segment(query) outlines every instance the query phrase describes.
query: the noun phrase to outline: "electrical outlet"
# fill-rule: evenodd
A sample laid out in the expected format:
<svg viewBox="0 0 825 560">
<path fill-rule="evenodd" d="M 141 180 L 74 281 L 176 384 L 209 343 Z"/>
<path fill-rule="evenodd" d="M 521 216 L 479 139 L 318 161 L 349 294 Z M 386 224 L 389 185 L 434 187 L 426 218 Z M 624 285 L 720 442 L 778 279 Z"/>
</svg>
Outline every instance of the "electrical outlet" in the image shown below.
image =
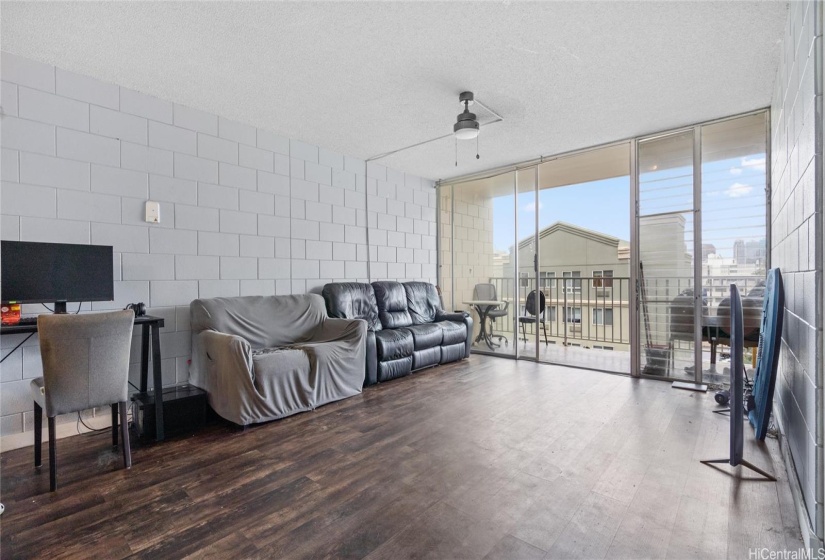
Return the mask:
<svg viewBox="0 0 825 560">
<path fill-rule="evenodd" d="M 147 201 L 146 204 L 145 217 L 145 221 L 149 223 L 160 223 L 160 210 L 159 203 L 154 201 Z"/>
</svg>

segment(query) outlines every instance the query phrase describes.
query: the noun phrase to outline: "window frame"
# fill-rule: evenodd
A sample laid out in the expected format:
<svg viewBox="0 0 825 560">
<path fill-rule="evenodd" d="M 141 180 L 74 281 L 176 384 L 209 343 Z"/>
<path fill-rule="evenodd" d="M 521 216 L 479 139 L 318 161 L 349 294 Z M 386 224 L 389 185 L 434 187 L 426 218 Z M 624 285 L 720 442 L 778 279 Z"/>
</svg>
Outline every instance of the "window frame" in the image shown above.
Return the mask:
<svg viewBox="0 0 825 560">
<path fill-rule="evenodd" d="M 564 309 L 563 322 L 573 324 L 581 324 L 582 316 L 582 307 L 578 306 L 565 306 Z M 576 315 L 575 310 L 578 310 L 578 320 L 576 320 Z M 572 319 L 568 321 L 568 315 L 572 315 Z"/>
<path fill-rule="evenodd" d="M 591 314 L 591 324 L 595 326 L 613 326 L 614 315 L 612 307 L 593 307 Z M 609 311 L 610 319 L 609 324 L 606 320 L 608 313 Z M 597 316 L 601 318 L 601 322 L 597 322 Z"/>
<path fill-rule="evenodd" d="M 592 274 L 593 275 L 592 286 L 595 288 L 612 288 L 613 286 L 614 271 L 611 269 L 605 269 L 601 270 L 594 270 Z"/>
<path fill-rule="evenodd" d="M 581 270 L 572 270 L 568 271 L 562 271 L 562 278 L 564 282 L 564 288 L 566 293 L 577 294 L 581 294 L 582 292 Z M 578 276 L 574 275 L 578 274 Z"/>
</svg>

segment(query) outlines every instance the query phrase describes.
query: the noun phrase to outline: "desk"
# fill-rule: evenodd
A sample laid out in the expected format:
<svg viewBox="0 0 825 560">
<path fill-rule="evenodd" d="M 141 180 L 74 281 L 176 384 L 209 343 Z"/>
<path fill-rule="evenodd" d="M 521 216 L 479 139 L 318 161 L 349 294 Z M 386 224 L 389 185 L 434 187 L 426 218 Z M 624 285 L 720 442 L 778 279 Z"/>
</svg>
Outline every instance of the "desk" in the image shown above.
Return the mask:
<svg viewBox="0 0 825 560">
<path fill-rule="evenodd" d="M 487 330 L 488 316 L 491 311 L 497 308 L 504 303 L 503 301 L 489 300 L 471 300 L 462 302 L 463 304 L 473 306 L 476 310 L 479 316 L 480 324 L 480 331 L 473 344 L 477 343 L 479 340 L 483 340 L 491 351 L 498 348 L 501 344 L 495 344 L 492 340 L 492 332 Z"/>
<path fill-rule="evenodd" d="M 156 389 L 162 387 L 161 362 L 161 357 L 159 337 L 159 331 L 164 325 L 164 319 L 160 317 L 148 316 L 139 316 L 134 319 L 135 326 L 141 326 L 142 332 L 140 394 L 145 395 L 148 391 L 148 369 L 150 342 L 151 337 L 151 342 L 153 369 L 153 384 Z M 162 391 L 154 391 L 159 404 L 155 408 L 156 441 L 164 440 Z M 0 325 L 0 335 L 37 333 L 37 323 L 20 325 Z"/>
</svg>

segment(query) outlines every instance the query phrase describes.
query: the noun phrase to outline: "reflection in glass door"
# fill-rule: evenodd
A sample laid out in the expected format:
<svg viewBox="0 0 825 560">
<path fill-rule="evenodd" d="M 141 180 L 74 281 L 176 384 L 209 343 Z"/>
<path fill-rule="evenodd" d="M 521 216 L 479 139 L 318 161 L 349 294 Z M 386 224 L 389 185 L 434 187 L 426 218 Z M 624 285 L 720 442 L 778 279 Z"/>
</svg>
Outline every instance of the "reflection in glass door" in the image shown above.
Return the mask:
<svg viewBox="0 0 825 560">
<path fill-rule="evenodd" d="M 513 356 L 516 348 L 515 318 L 517 311 L 517 283 L 514 278 L 515 264 L 510 259 L 515 238 L 515 173 L 506 173 L 493 177 L 450 185 L 441 185 L 441 263 L 449 262 L 449 272 L 442 270 L 441 278 L 443 302 L 451 309 L 461 309 L 471 314 L 474 321 L 473 352 Z"/>
<path fill-rule="evenodd" d="M 694 185 L 694 129 L 638 142 L 637 164 L 639 197 L 638 214 L 638 237 L 639 257 L 638 270 L 641 360 L 642 375 L 669 377 L 684 381 L 700 380 L 696 368 L 697 362 L 701 365 L 701 345 L 695 344 L 700 338 L 702 307 L 695 293 L 695 227 L 698 216 Z"/>
<path fill-rule="evenodd" d="M 768 265 L 766 175 L 768 114 L 764 111 L 697 126 L 690 129 L 638 141 L 638 265 L 640 318 L 639 325 L 641 374 L 699 383 L 725 383 L 728 378 L 729 356 L 729 286 L 736 283 L 744 297 L 747 354 L 755 363 L 755 349 L 758 344 L 763 285 Z"/>
<path fill-rule="evenodd" d="M 704 319 L 703 332 L 706 347 L 703 352 L 703 383 L 728 383 L 730 363 L 729 349 L 729 285 L 737 284 L 743 299 L 746 364 L 755 367 L 761 320 L 764 284 L 768 268 L 766 175 L 768 114 L 761 112 L 701 126 L 702 242 L 701 260 L 703 293 L 708 309 L 708 316 Z"/>
</svg>

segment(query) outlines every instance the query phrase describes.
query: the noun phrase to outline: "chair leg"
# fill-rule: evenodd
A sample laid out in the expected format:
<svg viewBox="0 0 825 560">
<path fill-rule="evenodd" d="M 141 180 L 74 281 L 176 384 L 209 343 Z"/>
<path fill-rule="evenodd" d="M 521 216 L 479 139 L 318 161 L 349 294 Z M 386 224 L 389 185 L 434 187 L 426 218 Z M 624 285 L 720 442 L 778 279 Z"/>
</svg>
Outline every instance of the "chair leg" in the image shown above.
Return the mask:
<svg viewBox="0 0 825 560">
<path fill-rule="evenodd" d="M 118 442 L 118 404 L 111 404 L 111 413 L 112 435 L 112 446 L 117 448 Z"/>
<path fill-rule="evenodd" d="M 542 322 L 542 328 L 544 336 L 545 344 L 547 346 L 549 345 L 547 337 L 546 328 L 546 326 L 544 322 Z"/>
<path fill-rule="evenodd" d="M 40 467 L 42 463 L 42 417 L 42 409 L 36 401 L 34 404 L 34 467 Z"/>
<path fill-rule="evenodd" d="M 521 324 L 522 336 L 522 340 L 524 341 L 524 345 L 526 349 L 526 341 L 527 343 L 526 335 L 525 326 L 523 322 Z"/>
<path fill-rule="evenodd" d="M 49 445 L 50 476 L 50 491 L 54 492 L 56 489 L 56 440 L 55 417 L 48 417 Z"/>
<path fill-rule="evenodd" d="M 128 422 L 127 413 L 127 402 L 119 402 L 120 414 L 120 425 L 121 429 L 123 453 L 125 468 L 129 469 L 132 465 L 130 447 Z"/>
</svg>

